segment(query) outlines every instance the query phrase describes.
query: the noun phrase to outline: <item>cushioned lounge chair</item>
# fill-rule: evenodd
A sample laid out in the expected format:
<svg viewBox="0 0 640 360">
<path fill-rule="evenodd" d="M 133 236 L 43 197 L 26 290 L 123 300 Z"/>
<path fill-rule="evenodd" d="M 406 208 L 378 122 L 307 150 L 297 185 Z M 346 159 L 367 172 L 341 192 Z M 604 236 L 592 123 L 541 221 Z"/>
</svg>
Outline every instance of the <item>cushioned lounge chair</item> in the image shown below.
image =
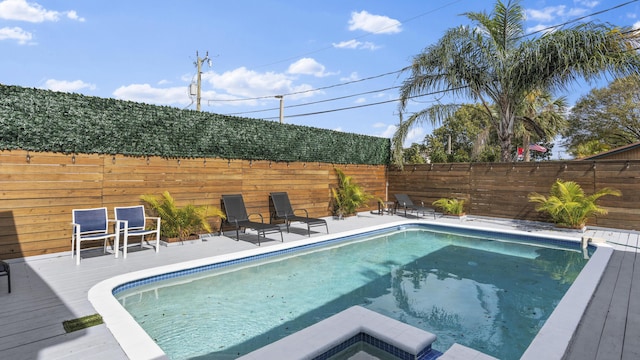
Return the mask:
<svg viewBox="0 0 640 360">
<path fill-rule="evenodd" d="M 129 237 L 141 236 L 141 240 L 140 247 L 142 248 L 144 244 L 146 235 L 155 235 L 155 251 L 158 252 L 160 243 L 160 223 L 161 219 L 158 217 L 146 217 L 143 205 L 135 205 L 137 206 L 117 207 L 114 208 L 115 219 L 120 221 L 120 229 L 123 239 L 123 257 L 127 258 L 128 240 Z M 155 226 L 153 229 L 147 229 L 147 220 L 151 220 Z"/>
<path fill-rule="evenodd" d="M 415 205 L 407 194 L 394 194 L 396 200 L 396 204 L 395 206 L 396 210 L 396 214 L 398 209 L 404 209 L 405 218 L 407 215 L 407 210 L 411 211 L 409 212 L 415 211 L 417 216 L 421 212 L 424 216 L 428 213 L 433 214 L 435 220 L 435 210 L 429 207 L 425 207 L 423 201 L 421 206 Z"/>
<path fill-rule="evenodd" d="M 288 233 L 290 230 L 290 222 L 301 222 L 307 224 L 308 236 L 310 236 L 310 228 L 316 226 L 325 226 L 327 232 L 328 234 L 328 226 L 326 220 L 317 218 L 310 218 L 306 209 L 293 209 L 288 196 L 287 192 L 270 192 L 270 198 L 275 210 L 270 217 L 273 219 L 280 219 L 284 220 L 287 228 Z M 304 212 L 304 216 L 295 215 L 295 211 Z"/>
<path fill-rule="evenodd" d="M 260 245 L 260 234 L 266 239 L 266 233 L 271 233 L 280 232 L 281 240 L 283 243 L 283 237 L 281 229 L 279 225 L 271 224 L 265 224 L 262 215 L 258 213 L 252 214 L 248 214 L 241 194 L 233 194 L 229 195 L 222 195 L 223 206 L 227 217 L 225 221 L 229 224 L 235 226 L 237 240 L 239 240 L 239 233 L 240 229 L 254 229 L 258 234 L 258 245 Z M 251 215 L 258 215 L 260 218 L 260 222 L 253 221 L 249 220 Z"/>
</svg>

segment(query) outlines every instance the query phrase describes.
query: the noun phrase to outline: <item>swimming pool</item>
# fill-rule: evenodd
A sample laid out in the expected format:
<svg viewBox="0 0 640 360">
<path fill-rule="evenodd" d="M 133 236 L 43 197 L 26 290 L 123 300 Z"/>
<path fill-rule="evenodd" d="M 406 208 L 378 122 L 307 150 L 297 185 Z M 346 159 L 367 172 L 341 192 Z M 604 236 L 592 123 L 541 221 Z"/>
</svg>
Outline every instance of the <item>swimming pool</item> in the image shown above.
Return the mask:
<svg viewBox="0 0 640 360">
<path fill-rule="evenodd" d="M 489 275 L 488 267 L 493 267 L 493 274 L 504 273 L 506 259 L 513 258 L 515 269 L 527 269 L 507 272 L 515 275 L 531 273 L 537 277 L 545 269 L 529 267 L 536 261 L 549 268 L 551 251 L 548 246 L 573 246 L 574 252 L 560 252 L 565 255 L 573 253 L 578 264 L 582 256 L 579 244 L 559 240 L 545 239 L 545 247 L 507 244 L 504 240 L 540 243 L 540 239 L 524 234 L 501 234 L 502 240 L 483 243 L 477 238 L 454 239 L 440 231 L 451 228 L 433 225 L 411 225 L 410 231 L 398 232 L 396 227 L 375 230 L 376 245 L 367 250 L 366 256 L 353 256 L 354 251 L 338 252 L 359 244 L 354 235 L 349 238 L 352 242 L 347 245 L 343 240 L 331 240 L 331 250 L 318 251 L 314 243 L 311 255 L 292 254 L 290 249 L 283 256 L 305 265 L 312 270 L 309 275 L 294 274 L 307 279 L 293 282 L 317 288 L 323 287 L 310 280 L 330 282 L 339 295 L 330 295 L 324 290 L 320 296 L 298 299 L 290 295 L 282 296 L 291 286 L 292 267 L 270 256 L 261 260 L 267 263 L 258 268 L 245 264 L 226 264 L 222 271 L 238 278 L 223 280 L 220 275 L 210 277 L 195 268 L 193 275 L 176 277 L 178 273 L 168 271 L 162 277 L 175 277 L 178 282 L 196 283 L 207 289 L 218 289 L 226 296 L 235 291 L 227 290 L 226 284 L 231 283 L 237 288 L 241 277 L 259 281 L 247 287 L 249 292 L 230 299 L 220 299 L 223 311 L 199 317 L 219 316 L 244 299 L 254 300 L 248 304 L 239 305 L 250 317 L 239 321 L 240 325 L 254 320 L 248 308 L 263 314 L 270 310 L 258 309 L 270 294 L 261 294 L 256 290 L 262 283 L 284 276 L 284 288 L 269 288 L 273 299 L 287 309 L 296 309 L 296 314 L 282 313 L 267 322 L 290 332 L 307 323 L 312 323 L 328 315 L 317 315 L 323 311 L 330 313 L 336 310 L 327 308 L 326 303 L 363 301 L 348 299 L 344 293 L 363 292 L 365 305 L 394 318 L 394 310 L 385 309 L 386 303 L 399 302 L 405 305 L 403 321 L 419 326 L 430 323 L 430 331 L 436 333 L 440 340 L 433 346 L 445 351 L 448 343 L 456 341 L 489 353 L 484 347 L 500 348 L 505 341 L 512 342 L 513 323 L 509 320 L 499 319 L 501 308 L 517 308 L 532 320 L 527 326 L 528 338 L 518 349 L 520 354 L 549 315 L 581 268 L 572 268 L 569 278 L 561 274 L 558 289 L 545 291 L 545 295 L 558 292 L 546 306 L 538 304 L 539 283 L 530 279 L 519 279 L 515 287 L 505 286 L 506 279 L 499 279 L 497 284 L 486 280 L 499 275 Z M 170 292 L 185 293 L 174 285 L 161 287 L 154 277 L 140 281 L 112 287 L 124 303 L 135 304 L 146 303 L 157 296 L 161 301 L 149 307 L 160 317 L 152 320 L 152 314 L 142 315 L 144 324 L 159 324 L 168 313 L 182 314 L 179 310 L 162 309 L 164 303 L 173 303 L 167 297 Z M 310 266 L 309 256 L 325 252 L 330 251 L 331 256 L 321 255 L 321 262 L 333 257 L 341 264 L 351 265 L 361 258 L 366 258 L 364 269 L 356 270 L 357 276 L 353 276 L 353 269 L 336 269 L 326 263 Z M 436 239 L 425 241 L 414 237 L 416 227 L 422 229 L 436 230 Z M 458 228 L 454 232 L 483 237 L 495 237 L 496 233 L 487 231 L 481 232 Z M 238 315 L 216 320 L 229 329 Z M 185 326 L 178 326 L 180 320 L 172 319 L 170 329 L 187 329 L 192 320 L 188 320 Z M 384 255 L 402 248 L 400 256 L 390 261 Z M 249 274 L 240 275 L 229 266 L 250 268 Z M 318 269 L 332 269 L 329 280 L 320 276 Z M 484 329 L 484 334 L 479 338 L 468 338 L 477 329 Z M 364 279 L 364 285 L 358 282 L 352 291 L 354 277 Z M 562 267 L 558 267 L 553 271 L 565 270 L 568 262 L 564 258 Z M 462 259 L 457 269 L 449 259 Z M 186 331 L 178 331 L 178 336 L 194 336 Z M 251 339 L 260 337 L 253 335 L 233 331 Z M 418 263 L 427 263 L 426 269 L 414 267 Z M 257 339 L 255 343 L 268 342 L 276 339 Z M 294 292 L 305 293 L 309 291 L 296 287 Z M 455 329 L 440 327 L 448 323 L 453 324 Z M 220 330 L 207 329 L 208 333 L 220 333 Z M 195 297 L 190 297 L 190 302 L 196 305 Z M 201 308 L 216 307 L 206 303 Z M 502 358 L 516 356 L 496 354 Z M 426 313 L 415 317 L 416 312 Z M 236 352 L 238 345 L 231 345 Z"/>
</svg>

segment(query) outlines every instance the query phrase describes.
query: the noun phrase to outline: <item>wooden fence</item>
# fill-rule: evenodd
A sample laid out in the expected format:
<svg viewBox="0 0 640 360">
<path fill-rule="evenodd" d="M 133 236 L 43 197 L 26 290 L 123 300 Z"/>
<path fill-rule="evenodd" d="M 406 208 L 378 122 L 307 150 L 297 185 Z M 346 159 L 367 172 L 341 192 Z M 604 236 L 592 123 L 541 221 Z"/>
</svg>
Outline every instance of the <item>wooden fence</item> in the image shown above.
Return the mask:
<svg viewBox="0 0 640 360">
<path fill-rule="evenodd" d="M 462 198 L 466 200 L 466 212 L 473 215 L 542 221 L 549 220 L 534 210 L 535 204 L 528 202 L 527 195 L 532 192 L 548 194 L 550 187 L 556 179 L 577 181 L 586 193 L 590 194 L 605 187 L 615 188 L 622 192 L 622 197 L 604 196 L 597 203 L 609 211 L 608 215 L 596 217 L 588 225 L 631 230 L 640 230 L 640 160 L 602 161 L 562 161 L 527 163 L 471 163 L 429 164 L 405 167 L 404 172 L 393 168 L 388 171 L 389 191 L 390 196 L 395 193 L 408 193 L 414 200 L 423 200 L 427 205 L 442 197 Z"/>
<path fill-rule="evenodd" d="M 393 200 L 393 193 L 407 193 L 415 200 L 422 199 L 428 204 L 443 196 L 467 199 L 467 213 L 472 215 L 535 220 L 547 220 L 534 210 L 534 204 L 528 202 L 527 195 L 534 191 L 546 194 L 555 179 L 574 180 L 581 184 L 588 194 L 605 187 L 612 187 L 622 191 L 623 197 L 605 196 L 598 203 L 609 210 L 609 214 L 593 220 L 590 225 L 633 230 L 640 226 L 640 160 L 543 162 L 537 163 L 463 163 L 408 166 L 402 171 L 390 167 L 367 165 L 336 165 L 324 163 L 292 163 L 211 159 L 175 159 L 76 154 L 38 153 L 19 151 L 0 151 L 0 255 L 2 259 L 70 251 L 71 209 L 106 206 L 111 212 L 114 206 L 141 204 L 139 196 L 143 194 L 160 194 L 167 189 L 180 205 L 191 204 L 220 206 L 221 194 L 242 193 L 249 212 L 257 212 L 269 219 L 268 193 L 274 191 L 287 191 L 295 208 L 307 208 L 313 217 L 330 216 L 331 188 L 338 185 L 334 167 L 340 168 L 377 198 Z M 377 209 L 375 200 L 370 203 L 370 209 Z"/>
<path fill-rule="evenodd" d="M 142 203 L 139 197 L 143 194 L 159 194 L 168 190 L 179 205 L 191 204 L 220 206 L 221 194 L 242 193 L 249 212 L 257 212 L 269 219 L 269 191 L 287 191 L 294 208 L 306 208 L 313 217 L 330 216 L 331 187 L 337 186 L 337 176 L 331 163 L 286 163 L 214 159 L 175 159 L 76 154 L 78 155 L 19 151 L 0 151 L 0 259 L 30 256 L 69 251 L 71 246 L 71 210 L 75 208 L 107 207 L 111 213 L 114 206 L 124 206 Z M 384 197 L 385 187 L 386 167 L 369 165 L 336 165 L 377 197 Z"/>
</svg>

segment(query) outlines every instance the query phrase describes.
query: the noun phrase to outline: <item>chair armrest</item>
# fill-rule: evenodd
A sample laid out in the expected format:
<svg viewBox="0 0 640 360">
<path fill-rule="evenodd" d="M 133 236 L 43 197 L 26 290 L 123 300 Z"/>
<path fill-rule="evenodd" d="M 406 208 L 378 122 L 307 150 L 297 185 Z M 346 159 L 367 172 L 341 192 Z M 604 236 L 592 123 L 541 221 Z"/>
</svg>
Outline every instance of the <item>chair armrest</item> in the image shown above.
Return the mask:
<svg viewBox="0 0 640 360">
<path fill-rule="evenodd" d="M 309 218 L 309 215 L 307 210 L 305 209 L 295 209 L 294 208 L 293 213 L 295 216 L 295 212 L 298 211 L 304 211 L 306 217 Z"/>
<path fill-rule="evenodd" d="M 251 215 L 258 215 L 260 218 L 262 223 L 264 223 L 264 220 L 262 214 L 258 213 L 250 213 L 252 214 L 248 214 L 247 218 L 250 219 Z"/>
<path fill-rule="evenodd" d="M 150 220 L 155 221 L 156 227 L 157 227 L 161 219 L 160 217 L 145 217 L 146 220 Z"/>
<path fill-rule="evenodd" d="M 120 220 L 108 219 L 108 223 L 114 223 L 114 232 L 124 231 L 124 230 L 128 228 L 128 221 L 126 220 Z"/>
</svg>

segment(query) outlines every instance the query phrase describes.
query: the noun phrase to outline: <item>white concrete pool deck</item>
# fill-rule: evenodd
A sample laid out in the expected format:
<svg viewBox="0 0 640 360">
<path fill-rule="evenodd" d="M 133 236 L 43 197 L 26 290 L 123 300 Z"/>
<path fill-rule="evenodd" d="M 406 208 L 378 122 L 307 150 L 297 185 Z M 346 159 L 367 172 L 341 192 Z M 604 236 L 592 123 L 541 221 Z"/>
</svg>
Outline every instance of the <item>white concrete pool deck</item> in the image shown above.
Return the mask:
<svg viewBox="0 0 640 360">
<path fill-rule="evenodd" d="M 161 248 L 159 254 L 149 249 L 138 251 L 136 247 L 131 248 L 127 259 L 115 259 L 111 254 L 103 255 L 101 249 L 84 251 L 81 264 L 76 266 L 69 253 L 10 260 L 12 276 L 12 294 L 6 293 L 6 277 L 0 277 L 0 359 L 127 359 L 128 357 L 105 324 L 66 334 L 62 326 L 63 321 L 97 313 L 86 295 L 91 288 L 104 280 L 128 273 L 225 254 L 256 250 L 257 246 L 247 241 L 235 241 L 231 232 L 228 236 L 214 236 L 201 243 Z M 583 235 L 555 230 L 552 225 L 501 219 L 470 217 L 462 223 L 466 226 L 494 229 L 525 231 L 537 235 L 572 237 L 578 240 Z M 406 220 L 403 216 L 362 213 L 358 216 L 340 220 L 327 219 L 331 235 L 368 227 Z M 604 239 L 616 250 L 638 252 L 638 233 L 605 229 L 589 229 L 585 235 L 597 239 Z M 284 234 L 285 244 L 307 241 L 306 230 L 294 226 L 295 232 Z M 440 217 L 435 220 L 427 218 L 423 221 L 442 223 L 461 224 L 461 220 Z M 281 241 L 262 241 L 261 249 L 281 244 Z M 324 232 L 317 228 L 311 239 L 324 236 Z M 145 353 L 145 348 L 139 348 L 140 353 Z"/>
</svg>

